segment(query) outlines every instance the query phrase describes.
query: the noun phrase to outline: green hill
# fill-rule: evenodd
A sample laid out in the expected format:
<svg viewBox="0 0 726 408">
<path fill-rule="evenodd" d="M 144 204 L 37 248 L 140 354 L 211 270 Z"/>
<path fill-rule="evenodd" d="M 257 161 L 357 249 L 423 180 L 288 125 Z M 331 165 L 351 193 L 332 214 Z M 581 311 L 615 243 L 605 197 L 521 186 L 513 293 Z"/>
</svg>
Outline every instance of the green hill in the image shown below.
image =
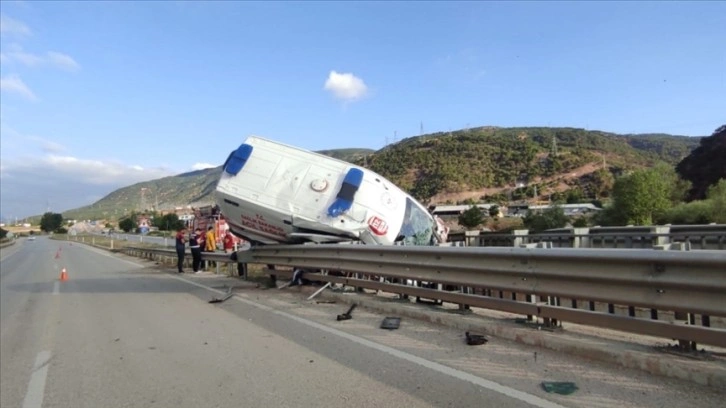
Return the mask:
<svg viewBox="0 0 726 408">
<path fill-rule="evenodd" d="M 505 201 L 501 195 L 507 191 L 508 197 L 515 199 L 534 194 L 533 188 L 537 185 L 537 198 L 548 198 L 568 190 L 583 197 L 599 198 L 607 196 L 614 177 L 626 170 L 652 166 L 660 161 L 674 165 L 698 145 L 701 138 L 658 134 L 636 135 L 620 135 L 604 132 L 570 128 L 544 128 L 540 127 L 516 128 L 481 127 L 466 130 L 413 137 L 387 147 L 367 158 L 368 167 L 388 178 L 424 202 L 434 203 L 455 202 L 470 198 Z M 527 187 L 515 191 L 517 184 Z"/>
<path fill-rule="evenodd" d="M 504 201 L 529 197 L 542 199 L 559 198 L 574 200 L 607 197 L 615 177 L 625 171 L 665 162 L 674 166 L 697 147 L 701 138 L 659 134 L 625 135 L 571 128 L 546 128 L 542 127 L 512 128 L 482 127 L 470 129 L 412 137 L 374 152 L 368 149 L 338 149 L 318 152 L 366 167 L 386 177 L 425 203 L 456 203 L 467 199 Z M 192 172 L 136 184 L 115 191 L 92 205 L 64 212 L 64 217 L 73 219 L 114 218 L 142 207 L 142 187 L 146 208 L 166 208 L 212 202 L 212 194 L 221 171 L 221 167 Z"/>
</svg>

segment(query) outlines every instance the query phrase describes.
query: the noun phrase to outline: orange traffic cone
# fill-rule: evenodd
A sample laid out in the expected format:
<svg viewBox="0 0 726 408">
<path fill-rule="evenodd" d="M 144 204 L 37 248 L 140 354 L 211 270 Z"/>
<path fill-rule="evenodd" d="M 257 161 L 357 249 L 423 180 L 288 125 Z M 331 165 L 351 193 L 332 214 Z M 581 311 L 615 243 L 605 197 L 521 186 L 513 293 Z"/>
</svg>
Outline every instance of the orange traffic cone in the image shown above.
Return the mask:
<svg viewBox="0 0 726 408">
<path fill-rule="evenodd" d="M 65 267 L 61 270 L 60 279 L 62 281 L 67 281 L 68 279 L 68 275 Z"/>
</svg>

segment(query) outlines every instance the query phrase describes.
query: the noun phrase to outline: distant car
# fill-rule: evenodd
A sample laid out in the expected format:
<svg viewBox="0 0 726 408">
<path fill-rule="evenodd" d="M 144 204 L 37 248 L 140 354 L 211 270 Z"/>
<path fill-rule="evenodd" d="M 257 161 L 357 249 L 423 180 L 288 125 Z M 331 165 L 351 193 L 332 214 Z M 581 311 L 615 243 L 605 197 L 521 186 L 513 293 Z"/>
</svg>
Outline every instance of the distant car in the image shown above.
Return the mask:
<svg viewBox="0 0 726 408">
<path fill-rule="evenodd" d="M 31 236 L 27 239 L 30 241 L 34 241 L 36 238 L 35 236 Z"/>
<path fill-rule="evenodd" d="M 424 206 L 385 178 L 367 169 L 327 156 L 255 136 L 251 136 L 228 156 L 216 188 L 216 201 L 233 234 L 252 242 L 264 244 L 295 244 L 307 242 L 327 243 L 331 242 L 360 241 L 366 244 L 390 245 L 399 242 L 409 245 L 435 245 L 446 241 L 448 229 L 440 219 L 430 214 Z"/>
</svg>

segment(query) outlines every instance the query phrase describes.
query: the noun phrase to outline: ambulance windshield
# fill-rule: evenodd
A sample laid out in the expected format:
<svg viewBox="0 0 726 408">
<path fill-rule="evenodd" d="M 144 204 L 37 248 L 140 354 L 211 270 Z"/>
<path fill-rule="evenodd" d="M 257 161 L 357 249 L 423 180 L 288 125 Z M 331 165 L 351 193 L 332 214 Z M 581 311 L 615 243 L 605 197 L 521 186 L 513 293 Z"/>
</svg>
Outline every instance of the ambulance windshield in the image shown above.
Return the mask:
<svg viewBox="0 0 726 408">
<path fill-rule="evenodd" d="M 401 241 L 406 245 L 412 245 L 425 246 L 433 244 L 434 219 L 429 213 L 425 211 L 412 200 L 408 197 L 406 200 L 406 207 L 403 224 L 396 241 Z"/>
</svg>

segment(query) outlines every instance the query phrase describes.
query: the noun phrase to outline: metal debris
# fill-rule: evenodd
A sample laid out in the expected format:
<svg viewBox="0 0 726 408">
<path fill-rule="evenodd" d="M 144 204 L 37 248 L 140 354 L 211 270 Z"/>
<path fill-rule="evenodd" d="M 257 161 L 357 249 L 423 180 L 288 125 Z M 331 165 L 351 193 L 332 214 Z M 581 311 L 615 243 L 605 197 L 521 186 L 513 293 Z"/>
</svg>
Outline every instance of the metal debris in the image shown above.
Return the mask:
<svg viewBox="0 0 726 408">
<path fill-rule="evenodd" d="M 399 328 L 401 319 L 400 317 L 386 317 L 382 322 L 380 327 L 383 329 L 393 330 Z"/>
<path fill-rule="evenodd" d="M 225 296 L 221 298 L 214 298 L 207 303 L 220 303 L 225 301 L 232 297 L 234 295 L 232 292 L 232 286 L 228 287 L 227 292 Z"/>
<path fill-rule="evenodd" d="M 562 395 L 569 395 L 573 393 L 579 389 L 574 382 L 549 382 L 543 381 L 541 384 L 544 390 L 548 393 L 556 393 Z"/>
<path fill-rule="evenodd" d="M 466 333 L 465 331 L 466 343 L 469 345 L 481 345 L 485 344 L 489 341 L 488 340 L 485 336 L 477 334 L 473 334 L 467 331 Z"/>
<path fill-rule="evenodd" d="M 315 292 L 306 299 L 309 300 L 310 300 L 317 296 L 320 293 L 325 289 L 331 285 L 331 282 L 329 282 Z"/>
<path fill-rule="evenodd" d="M 356 304 L 352 304 L 348 310 L 348 311 L 342 314 L 337 315 L 337 321 L 348 320 L 352 318 L 351 314 L 354 309 L 355 309 L 357 305 Z"/>
</svg>

